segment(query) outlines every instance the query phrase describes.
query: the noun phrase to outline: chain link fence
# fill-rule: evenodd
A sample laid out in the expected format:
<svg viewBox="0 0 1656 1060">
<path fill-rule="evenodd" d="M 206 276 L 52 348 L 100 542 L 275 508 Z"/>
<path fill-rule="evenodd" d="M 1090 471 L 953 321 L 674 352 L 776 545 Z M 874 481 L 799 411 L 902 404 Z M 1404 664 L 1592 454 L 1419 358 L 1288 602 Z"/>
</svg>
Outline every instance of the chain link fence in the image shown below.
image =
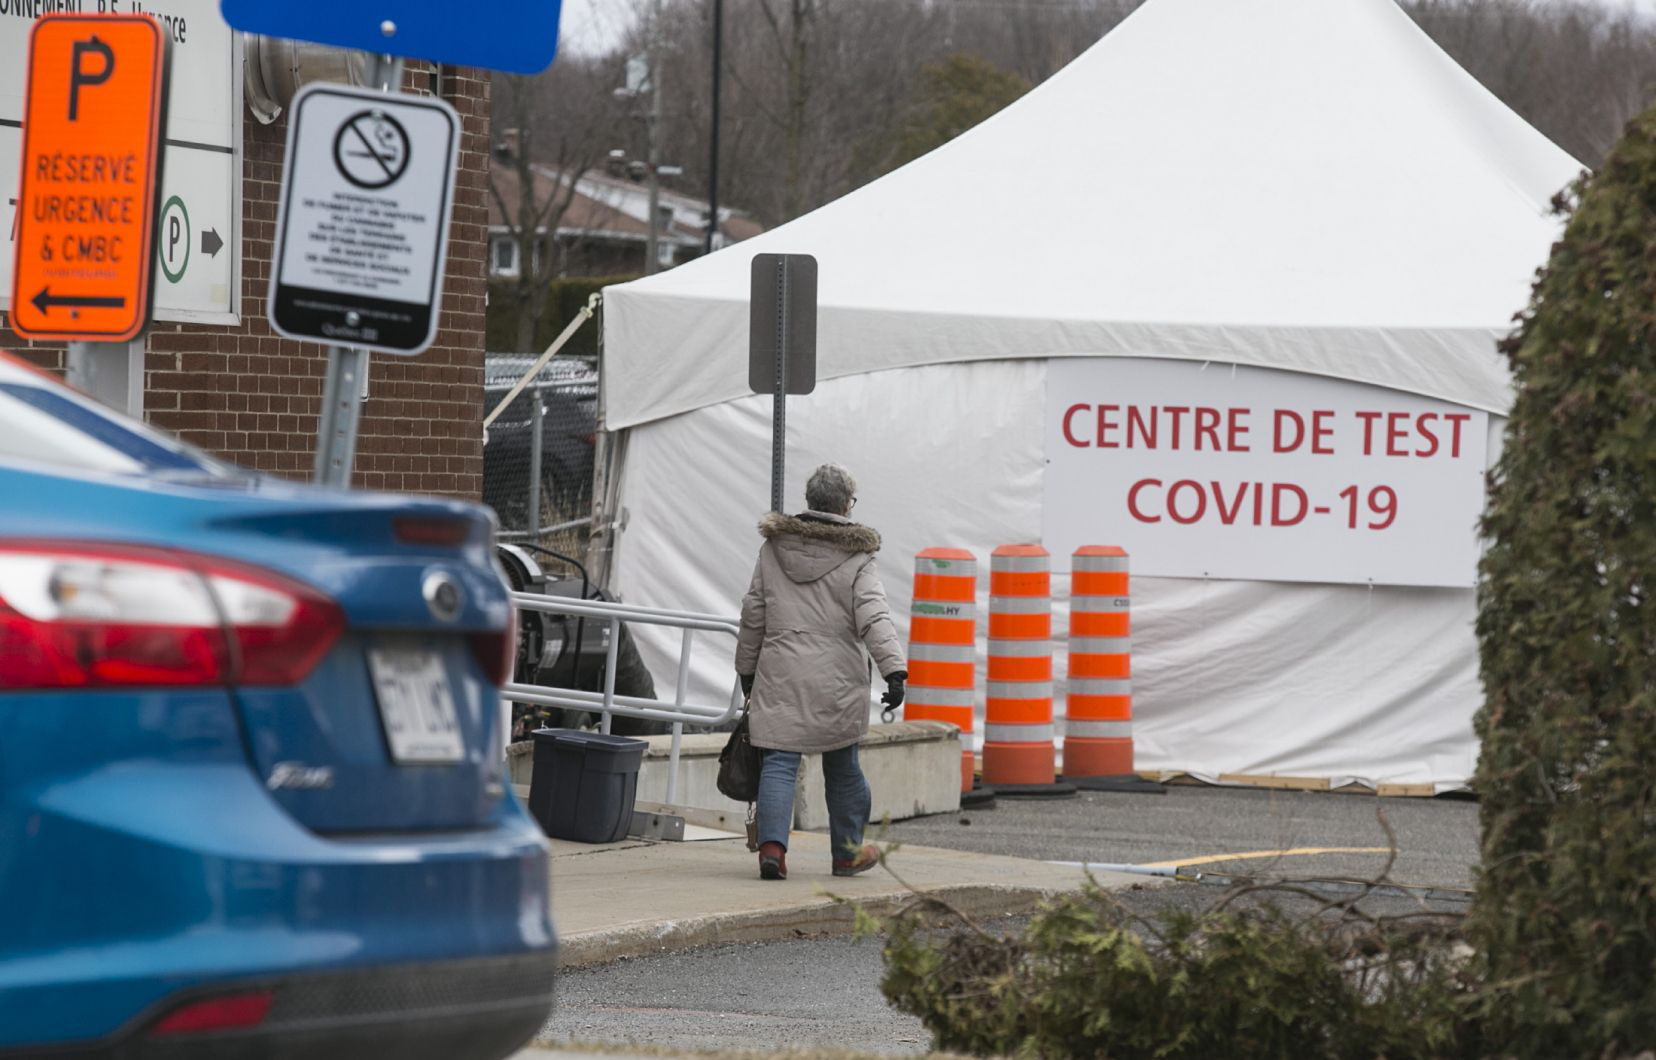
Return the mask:
<svg viewBox="0 0 1656 1060">
<path fill-rule="evenodd" d="M 612 599 L 590 580 L 584 562 L 592 527 L 599 373 L 594 358 L 559 356 L 551 359 L 485 430 L 483 500 L 498 514 L 501 543 L 529 546 L 528 563 L 503 555 L 503 564 L 514 588 L 531 593 L 603 601 Z M 626 624 L 586 618 L 520 609 L 518 655 L 514 670 L 517 683 L 592 692 L 603 689 L 611 636 L 616 637 L 614 693 L 644 699 L 656 699 L 656 687 Z M 598 714 L 573 708 L 537 706 L 517 701 L 513 710 L 513 739 L 521 739 L 540 726 L 579 728 L 598 724 Z M 492 411 L 535 364 L 537 355 L 489 354 L 485 364 L 485 414 Z M 667 732 L 665 721 L 616 715 L 610 731 L 626 736 Z"/>
<path fill-rule="evenodd" d="M 597 422 L 598 370 L 592 359 L 557 357 L 547 363 L 527 388 L 515 398 L 485 431 L 483 501 L 495 510 L 501 525 L 501 541 L 530 543 L 572 556 L 583 556 L 590 536 Z M 534 364 L 535 355 L 488 353 L 485 376 L 485 412 L 491 411 Z"/>
</svg>

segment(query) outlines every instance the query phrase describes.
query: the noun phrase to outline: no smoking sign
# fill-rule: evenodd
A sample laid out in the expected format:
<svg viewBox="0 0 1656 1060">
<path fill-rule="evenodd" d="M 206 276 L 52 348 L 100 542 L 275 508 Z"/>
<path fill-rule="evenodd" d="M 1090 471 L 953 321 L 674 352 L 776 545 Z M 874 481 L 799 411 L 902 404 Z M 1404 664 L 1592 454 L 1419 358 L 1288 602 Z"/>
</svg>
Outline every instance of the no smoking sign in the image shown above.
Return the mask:
<svg viewBox="0 0 1656 1060">
<path fill-rule="evenodd" d="M 330 84 L 314 84 L 301 91 L 292 108 L 269 305 L 271 327 L 289 337 L 406 355 L 423 351 L 435 338 L 460 123 L 456 111 L 443 100 L 386 94 Z"/>
</svg>

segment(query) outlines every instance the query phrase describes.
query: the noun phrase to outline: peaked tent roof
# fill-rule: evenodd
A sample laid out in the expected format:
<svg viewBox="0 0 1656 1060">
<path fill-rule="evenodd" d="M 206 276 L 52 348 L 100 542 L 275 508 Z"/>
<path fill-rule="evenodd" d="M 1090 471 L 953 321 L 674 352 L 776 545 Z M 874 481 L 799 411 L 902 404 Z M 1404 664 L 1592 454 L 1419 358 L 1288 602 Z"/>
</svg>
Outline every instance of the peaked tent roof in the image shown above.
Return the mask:
<svg viewBox="0 0 1656 1060">
<path fill-rule="evenodd" d="M 826 378 L 910 365 L 1016 357 L 1080 355 L 1162 356 L 1280 367 L 1365 381 L 1502 412 L 1509 404 L 1509 380 L 1492 341 L 1507 330 L 1558 230 L 1548 202 L 1581 168 L 1449 59 L 1391 0 L 1151 0 L 1075 61 L 996 116 L 919 160 L 756 239 L 606 293 L 606 422 L 613 430 L 747 394 L 747 304 L 751 257 L 760 252 L 807 252 L 819 258 L 819 375 Z"/>
</svg>

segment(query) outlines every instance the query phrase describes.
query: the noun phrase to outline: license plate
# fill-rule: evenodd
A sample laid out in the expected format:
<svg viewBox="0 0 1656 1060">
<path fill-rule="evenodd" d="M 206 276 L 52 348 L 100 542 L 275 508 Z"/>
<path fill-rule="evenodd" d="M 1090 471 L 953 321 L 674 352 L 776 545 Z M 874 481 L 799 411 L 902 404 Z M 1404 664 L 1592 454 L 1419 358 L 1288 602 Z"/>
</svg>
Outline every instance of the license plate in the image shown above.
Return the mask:
<svg viewBox="0 0 1656 1060">
<path fill-rule="evenodd" d="M 394 762 L 403 763 L 451 763 L 462 761 L 464 750 L 457 713 L 440 656 L 436 652 L 420 648 L 378 647 L 369 649 L 368 655 L 377 701 Z"/>
</svg>

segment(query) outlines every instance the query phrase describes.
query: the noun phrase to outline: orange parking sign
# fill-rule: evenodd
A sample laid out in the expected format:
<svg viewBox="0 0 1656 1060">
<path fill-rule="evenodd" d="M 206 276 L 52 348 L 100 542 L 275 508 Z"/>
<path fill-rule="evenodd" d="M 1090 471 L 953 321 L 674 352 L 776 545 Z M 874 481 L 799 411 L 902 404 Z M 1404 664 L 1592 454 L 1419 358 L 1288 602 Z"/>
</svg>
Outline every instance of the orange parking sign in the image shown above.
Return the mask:
<svg viewBox="0 0 1656 1060">
<path fill-rule="evenodd" d="M 36 21 L 30 36 L 28 91 L 25 105 L 10 323 L 16 332 L 28 338 L 126 342 L 144 330 L 150 311 L 155 208 L 164 106 L 167 36 L 151 15 L 47 15 Z"/>
</svg>

